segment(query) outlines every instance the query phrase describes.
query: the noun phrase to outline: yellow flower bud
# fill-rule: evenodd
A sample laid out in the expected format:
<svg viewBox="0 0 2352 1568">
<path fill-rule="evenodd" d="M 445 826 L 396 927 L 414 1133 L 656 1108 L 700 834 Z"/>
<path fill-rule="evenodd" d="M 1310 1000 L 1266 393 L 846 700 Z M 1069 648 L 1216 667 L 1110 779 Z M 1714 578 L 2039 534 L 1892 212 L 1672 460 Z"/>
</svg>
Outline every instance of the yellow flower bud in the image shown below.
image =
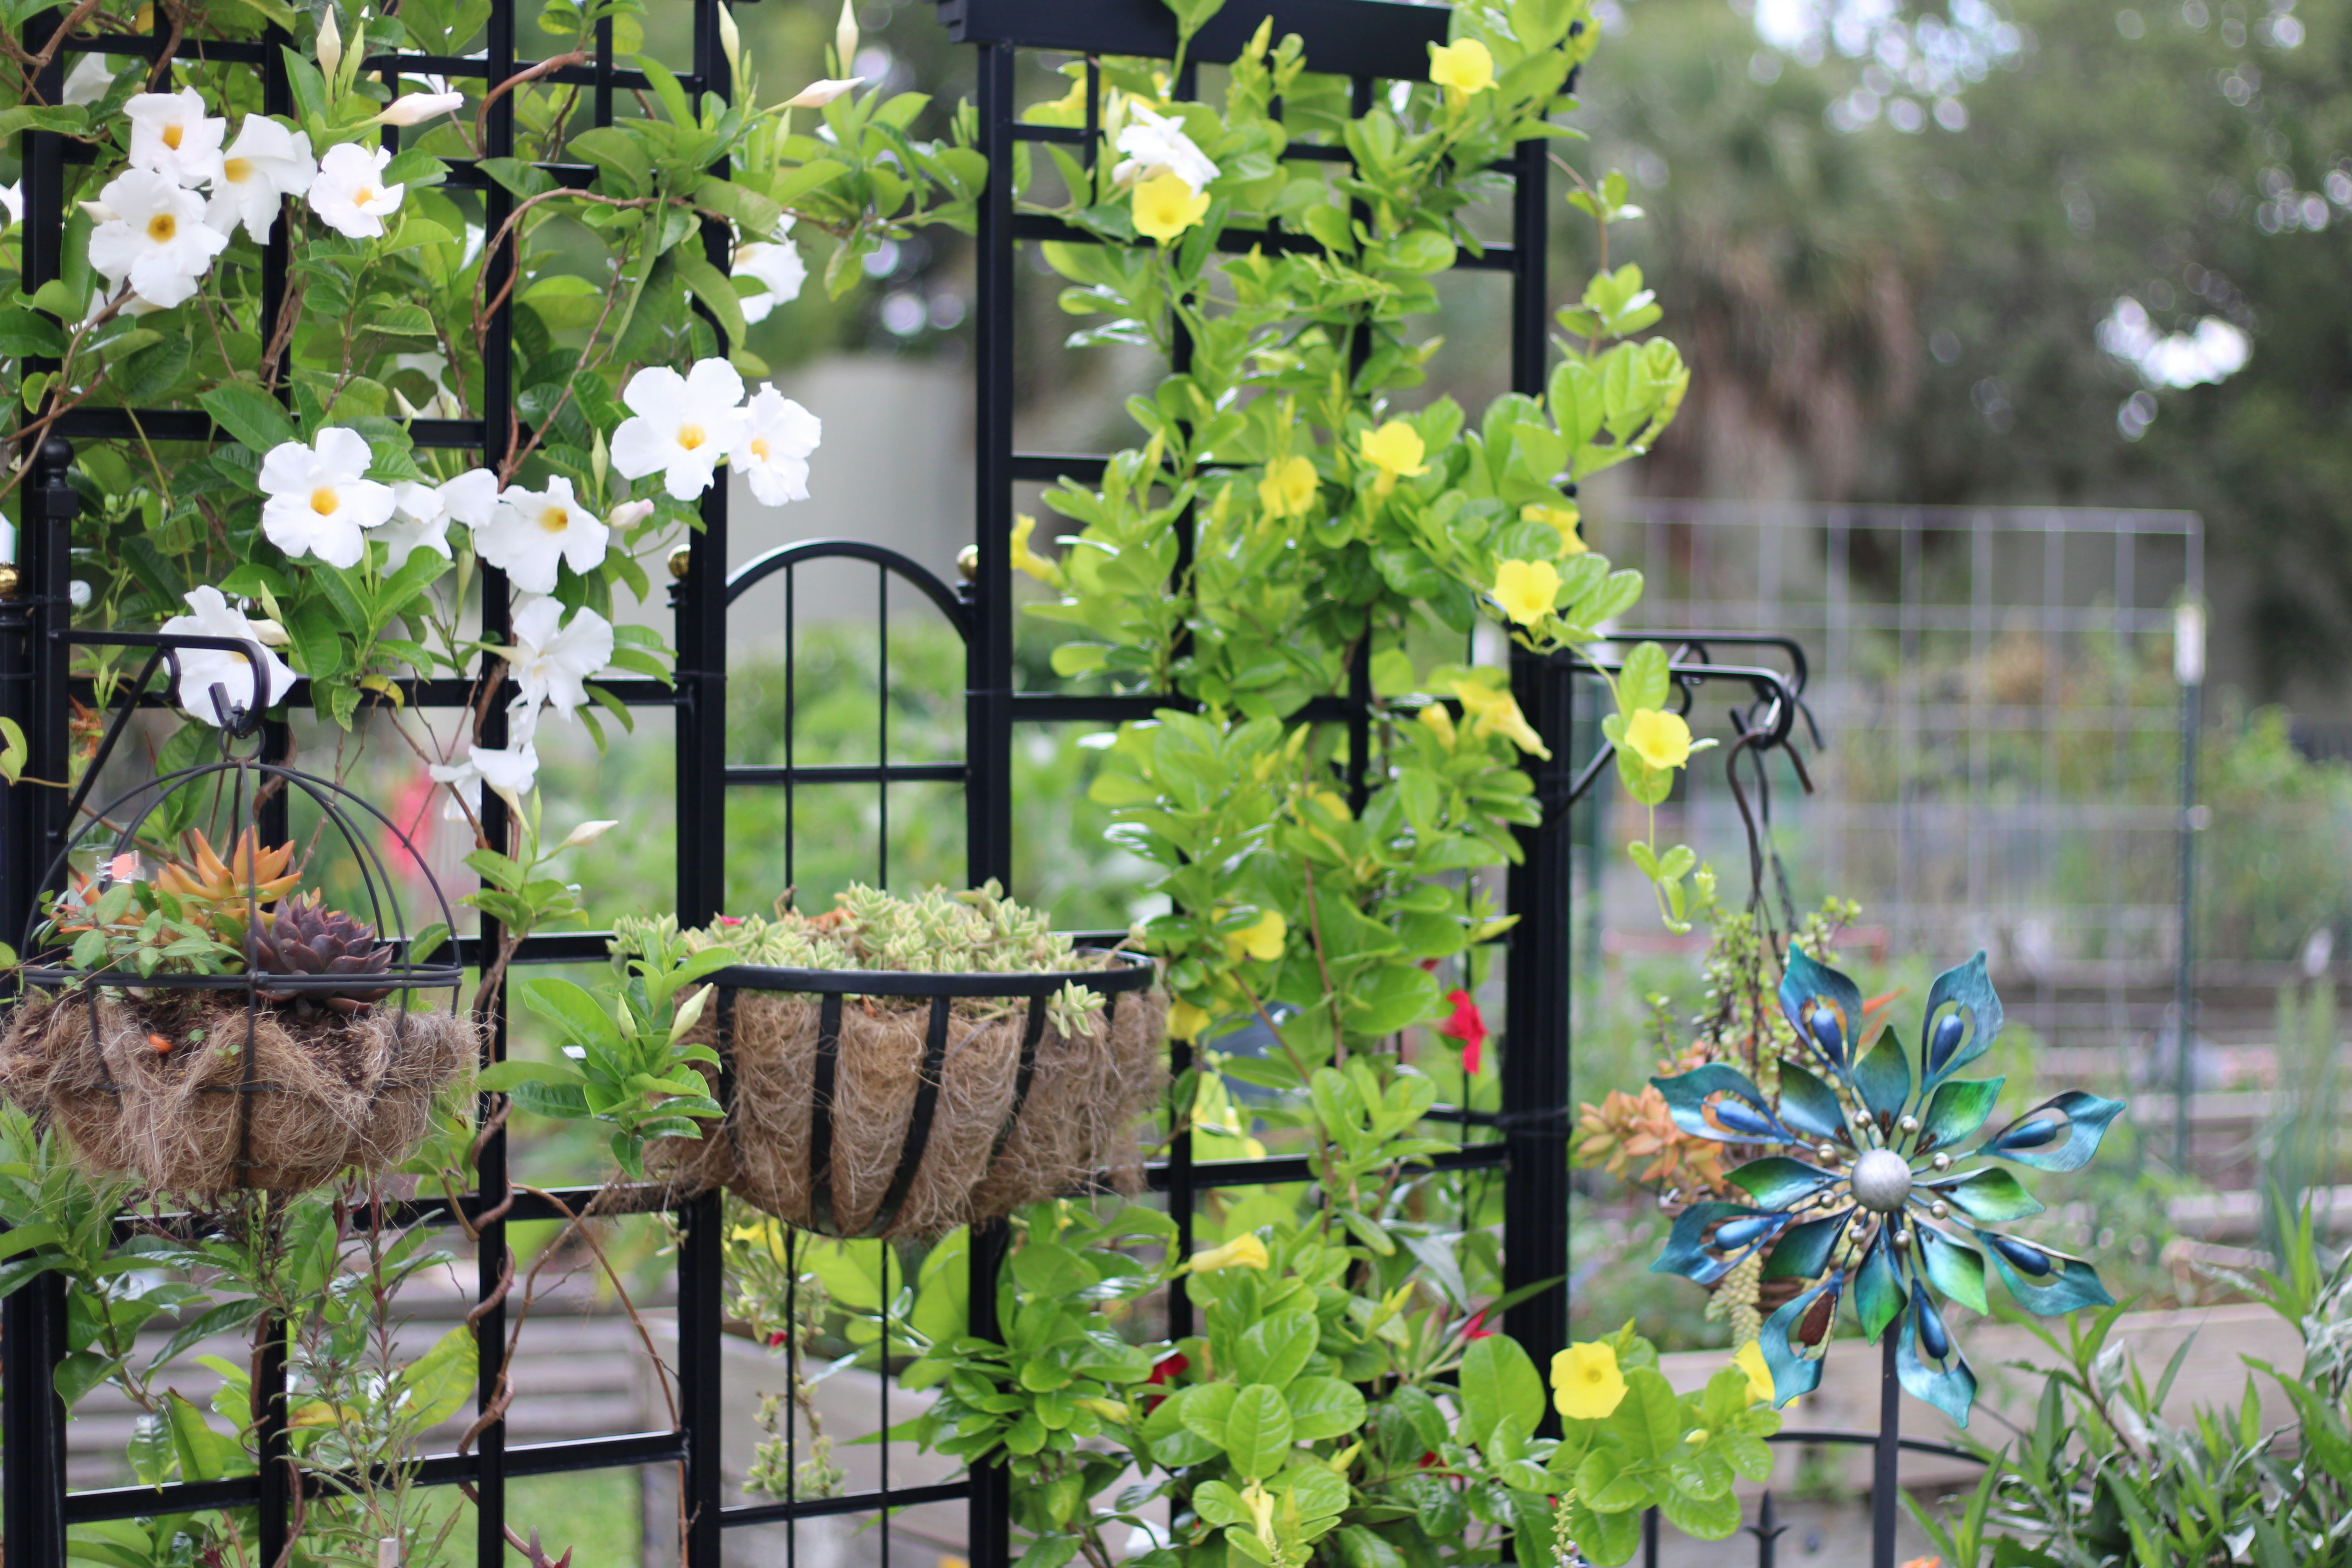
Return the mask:
<svg viewBox="0 0 2352 1568">
<path fill-rule="evenodd" d="M 1750 1341 L 1739 1348 L 1733 1360 L 1733 1365 L 1747 1375 L 1750 1402 L 1769 1404 L 1776 1397 L 1776 1384 L 1758 1341 Z"/>
<path fill-rule="evenodd" d="M 1539 734 L 1528 724 L 1510 692 L 1468 680 L 1454 682 L 1451 689 L 1463 704 L 1465 713 L 1474 718 L 1473 735 L 1481 737 L 1499 732 L 1514 742 L 1522 751 L 1547 760 L 1550 755 Z"/>
<path fill-rule="evenodd" d="M 1193 1273 L 1208 1273 L 1232 1268 L 1244 1268 L 1263 1270 L 1269 1267 L 1270 1260 L 1263 1240 L 1254 1234 L 1245 1234 L 1221 1246 L 1195 1254 L 1187 1267 Z"/>
<path fill-rule="evenodd" d="M 1457 732 L 1452 712 L 1441 703 L 1433 702 L 1421 709 L 1417 716 L 1418 721 L 1433 732 L 1447 750 L 1452 751 L 1457 743 Z"/>
<path fill-rule="evenodd" d="M 1570 556 L 1585 552 L 1588 547 L 1578 532 L 1581 511 L 1575 506 L 1554 507 L 1538 503 L 1530 503 L 1521 508 L 1521 521 L 1547 523 L 1557 531 L 1561 538 L 1561 554 Z"/>
</svg>

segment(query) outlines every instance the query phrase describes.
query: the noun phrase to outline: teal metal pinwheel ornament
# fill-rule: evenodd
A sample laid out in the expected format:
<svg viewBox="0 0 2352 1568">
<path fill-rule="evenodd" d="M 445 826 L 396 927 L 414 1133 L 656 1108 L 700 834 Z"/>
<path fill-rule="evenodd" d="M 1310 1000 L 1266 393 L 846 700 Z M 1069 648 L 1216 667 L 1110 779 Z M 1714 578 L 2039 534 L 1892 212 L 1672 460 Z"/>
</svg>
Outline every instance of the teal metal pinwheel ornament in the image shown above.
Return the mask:
<svg viewBox="0 0 2352 1568">
<path fill-rule="evenodd" d="M 1763 1323 L 1760 1346 L 1780 1403 L 1814 1389 L 1839 1303 L 1850 1289 L 1864 1337 L 1874 1342 L 1900 1323 L 1895 1364 L 1902 1386 L 1965 1426 L 1977 1384 L 1936 1303 L 1938 1296 L 1985 1312 L 1987 1258 L 2015 1299 L 2036 1315 L 2056 1315 L 2112 1301 L 2089 1262 L 1990 1228 L 2043 1211 L 2012 1172 L 1998 1162 L 2061 1173 L 2084 1166 L 2125 1105 L 2076 1089 L 2057 1094 L 1971 1146 L 1991 1115 L 2004 1079 L 1960 1079 L 1953 1075 L 1986 1052 L 2001 1028 L 2002 1010 L 1982 955 L 1937 977 L 1929 990 L 1916 1062 L 1891 1027 L 1858 1055 L 1864 1007 L 1857 984 L 1791 946 L 1778 996 L 1805 1060 L 1783 1057 L 1775 1102 L 1741 1071 L 1722 1063 L 1654 1080 L 1681 1130 L 1718 1142 L 1789 1149 L 1748 1161 L 1727 1174 L 1753 1201 L 1696 1203 L 1682 1213 L 1654 1268 L 1710 1285 L 1761 1248 L 1764 1278 L 1806 1280 L 1805 1288 Z"/>
</svg>

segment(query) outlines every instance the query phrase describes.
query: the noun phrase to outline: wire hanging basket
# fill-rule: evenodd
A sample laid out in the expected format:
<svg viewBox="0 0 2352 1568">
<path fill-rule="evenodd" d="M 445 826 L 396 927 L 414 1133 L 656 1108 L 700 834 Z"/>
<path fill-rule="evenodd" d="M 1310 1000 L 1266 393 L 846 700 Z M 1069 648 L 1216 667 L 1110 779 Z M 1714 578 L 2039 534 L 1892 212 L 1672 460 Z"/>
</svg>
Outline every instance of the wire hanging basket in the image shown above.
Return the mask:
<svg viewBox="0 0 2352 1568">
<path fill-rule="evenodd" d="M 675 1184 L 698 1191 L 718 1186 L 799 1228 L 832 1237 L 921 1238 L 1006 1215 L 1033 1201 L 1110 1186 L 1132 1192 L 1141 1184 L 1137 1123 L 1167 1080 L 1160 1057 L 1166 1011 L 1152 963 L 1139 953 L 1079 952 L 1100 966 L 1053 972 L 949 973 L 737 965 L 713 973 L 714 1005 L 701 1026 L 725 1064 L 718 1088 L 727 1119 L 698 1141 L 670 1140 L 655 1149 L 652 1163 Z M 1050 1005 L 1066 984 L 1097 994 L 1103 1005 L 1081 1026 L 1065 1031 Z"/>
<path fill-rule="evenodd" d="M 226 705 L 217 687 L 224 758 L 138 784 L 95 808 L 47 866 L 45 894 L 24 925 L 23 994 L 0 1037 L 0 1093 L 67 1136 L 78 1162 L 94 1172 L 131 1173 L 148 1189 L 201 1199 L 241 1190 L 299 1191 L 327 1184 L 347 1168 L 381 1172 L 413 1155 L 429 1131 L 435 1099 L 475 1061 L 479 1030 L 463 1010 L 450 906 L 406 834 L 382 811 L 334 781 L 234 751 L 233 742 L 257 728 L 257 716 Z M 408 926 L 377 835 L 419 875 L 440 921 L 417 932 Z M 173 642 L 151 639 L 158 649 L 93 758 L 69 810 L 79 813 L 158 660 L 178 665 Z M 355 884 L 337 906 L 295 889 L 319 865 L 352 867 Z M 298 802 L 318 814 L 309 847 L 263 840 Z M 446 1011 L 412 1005 L 418 994 L 446 989 Z"/>
</svg>

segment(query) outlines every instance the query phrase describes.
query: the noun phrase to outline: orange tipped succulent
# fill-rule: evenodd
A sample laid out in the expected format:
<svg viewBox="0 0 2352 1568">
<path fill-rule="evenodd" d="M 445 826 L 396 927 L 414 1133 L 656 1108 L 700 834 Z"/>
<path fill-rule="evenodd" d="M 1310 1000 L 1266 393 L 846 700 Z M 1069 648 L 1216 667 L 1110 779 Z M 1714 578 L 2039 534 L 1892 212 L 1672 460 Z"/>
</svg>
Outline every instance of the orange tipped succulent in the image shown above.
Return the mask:
<svg viewBox="0 0 2352 1568">
<path fill-rule="evenodd" d="M 258 904 L 267 905 L 291 892 L 300 883 L 299 872 L 289 870 L 294 848 L 290 843 L 258 850 L 255 830 L 247 827 L 236 841 L 226 862 L 199 828 L 189 833 L 194 847 L 193 867 L 167 861 L 161 866 L 155 879 L 157 888 L 186 902 L 234 910 L 245 905 L 249 895 Z"/>
<path fill-rule="evenodd" d="M 1665 1101 L 1654 1086 L 1646 1085 L 1636 1094 L 1611 1091 L 1599 1107 L 1587 1103 L 1580 1108 L 1580 1127 L 1584 1136 L 1576 1152 L 1579 1163 L 1603 1166 L 1611 1174 L 1626 1177 L 1636 1162 L 1648 1162 L 1629 1179 L 1643 1184 L 1663 1184 L 1688 1194 L 1719 1187 L 1723 1183 L 1722 1145 L 1678 1129 Z M 1662 1073 L 1686 1070 L 1706 1058 L 1702 1046 L 1672 1061 L 1661 1061 Z"/>
</svg>

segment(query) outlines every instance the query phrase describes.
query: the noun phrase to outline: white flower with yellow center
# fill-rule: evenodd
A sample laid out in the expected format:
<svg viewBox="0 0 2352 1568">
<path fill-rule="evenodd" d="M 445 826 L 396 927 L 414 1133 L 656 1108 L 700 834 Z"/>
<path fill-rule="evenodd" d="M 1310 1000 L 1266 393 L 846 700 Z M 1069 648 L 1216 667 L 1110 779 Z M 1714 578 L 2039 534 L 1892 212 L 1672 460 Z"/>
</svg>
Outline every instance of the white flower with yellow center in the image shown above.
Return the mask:
<svg viewBox="0 0 2352 1568">
<path fill-rule="evenodd" d="M 128 170 L 102 190 L 100 200 L 110 216 L 91 233 L 89 252 L 90 264 L 118 290 L 126 279 L 138 297 L 159 308 L 175 307 L 193 296 L 218 253 L 228 245 L 227 237 L 206 226 L 203 199 L 163 174 L 147 170 Z"/>
<path fill-rule="evenodd" d="M 319 172 L 307 133 L 293 132 L 264 114 L 248 114 L 214 172 L 205 216 L 208 224 L 228 235 L 241 223 L 255 241 L 267 242 L 278 215 L 282 195 L 300 196 L 309 191 Z"/>
<path fill-rule="evenodd" d="M 821 444 L 822 422 L 797 402 L 784 397 L 770 384 L 763 384 L 749 404 L 745 430 L 729 457 L 731 468 L 745 477 L 755 498 L 764 505 L 778 506 L 808 499 L 809 458 Z"/>
<path fill-rule="evenodd" d="M 1113 170 L 1114 182 L 1121 186 L 1162 174 L 1176 175 L 1197 196 L 1220 174 L 1218 165 L 1205 156 L 1184 131 L 1181 118 L 1161 115 L 1138 102 L 1130 107 L 1130 123 L 1118 134 L 1117 150 L 1128 156 Z"/>
<path fill-rule="evenodd" d="M 584 574 L 595 568 L 606 557 L 609 527 L 578 502 L 570 479 L 556 477 L 540 492 L 511 487 L 504 492 L 488 522 L 475 527 L 475 547 L 483 563 L 505 570 L 513 586 L 527 593 L 550 594 L 557 587 L 559 562 L 568 562 L 576 573 Z"/>
<path fill-rule="evenodd" d="M 158 173 L 184 186 L 193 187 L 211 179 L 218 166 L 226 129 L 226 119 L 207 116 L 201 94 L 192 87 L 174 93 L 139 93 L 127 100 L 123 111 L 132 123 L 129 157 L 131 167 Z"/>
<path fill-rule="evenodd" d="M 383 218 L 398 209 L 404 192 L 404 185 L 386 183 L 383 175 L 393 156 L 391 150 L 380 147 L 371 150 L 353 143 L 343 143 L 329 149 L 320 163 L 317 176 L 307 193 L 310 205 L 321 220 L 349 238 L 372 238 L 384 234 Z"/>
<path fill-rule="evenodd" d="M 745 390 L 740 374 L 725 360 L 713 358 L 697 362 L 685 377 L 664 366 L 638 371 L 625 388 L 622 399 L 635 416 L 624 421 L 614 433 L 609 454 L 617 471 L 634 479 L 661 470 L 669 496 L 679 500 L 696 500 L 713 480 L 717 462 L 738 447 L 748 416 L 740 406 Z"/>
<path fill-rule="evenodd" d="M 396 518 L 375 536 L 387 545 L 387 565 L 396 572 L 418 548 L 432 551 L 446 560 L 455 558 L 446 533 L 452 521 L 478 530 L 489 522 L 499 503 L 499 489 L 496 475 L 485 468 L 473 469 L 437 486 L 415 481 L 403 481 L 394 485 Z"/>
<path fill-rule="evenodd" d="M 805 282 L 808 271 L 795 244 L 786 237 L 793 220 L 787 216 L 769 241 L 746 241 L 738 247 L 730 277 L 756 280 L 763 286 L 763 292 L 744 296 L 739 303 L 747 324 L 763 321 L 778 306 L 798 298 Z"/>
<path fill-rule="evenodd" d="M 364 478 L 372 458 L 366 438 L 349 427 L 327 427 L 309 447 L 298 442 L 281 443 L 264 458 L 258 482 L 267 498 L 261 519 L 264 534 L 290 558 L 310 555 L 332 567 L 349 569 L 364 559 L 366 531 L 382 525 L 393 516 L 396 501 L 392 487 Z"/>
<path fill-rule="evenodd" d="M 542 701 L 566 720 L 589 700 L 584 683 L 610 662 L 614 646 L 614 627 L 603 616 L 584 607 L 573 612 L 568 624 L 561 624 L 562 606 L 551 597 L 531 597 L 520 603 L 512 618 L 514 645 L 506 651 L 519 691 L 509 709 L 523 724 L 534 726 Z"/>
<path fill-rule="evenodd" d="M 248 653 L 212 648 L 184 648 L 177 652 L 180 677 L 175 695 L 178 703 L 192 717 L 218 728 L 223 721 L 219 704 L 250 710 L 256 705 L 254 668 Z M 160 628 L 163 636 L 234 638 L 257 644 L 284 639 L 278 627 L 258 626 L 229 605 L 218 588 L 205 586 L 189 591 L 184 596 L 191 614 L 168 618 Z M 257 706 L 267 709 L 281 700 L 295 681 L 295 672 L 266 646 L 262 647 L 264 689 Z M 216 686 L 221 693 L 217 700 L 212 693 Z"/>
</svg>

